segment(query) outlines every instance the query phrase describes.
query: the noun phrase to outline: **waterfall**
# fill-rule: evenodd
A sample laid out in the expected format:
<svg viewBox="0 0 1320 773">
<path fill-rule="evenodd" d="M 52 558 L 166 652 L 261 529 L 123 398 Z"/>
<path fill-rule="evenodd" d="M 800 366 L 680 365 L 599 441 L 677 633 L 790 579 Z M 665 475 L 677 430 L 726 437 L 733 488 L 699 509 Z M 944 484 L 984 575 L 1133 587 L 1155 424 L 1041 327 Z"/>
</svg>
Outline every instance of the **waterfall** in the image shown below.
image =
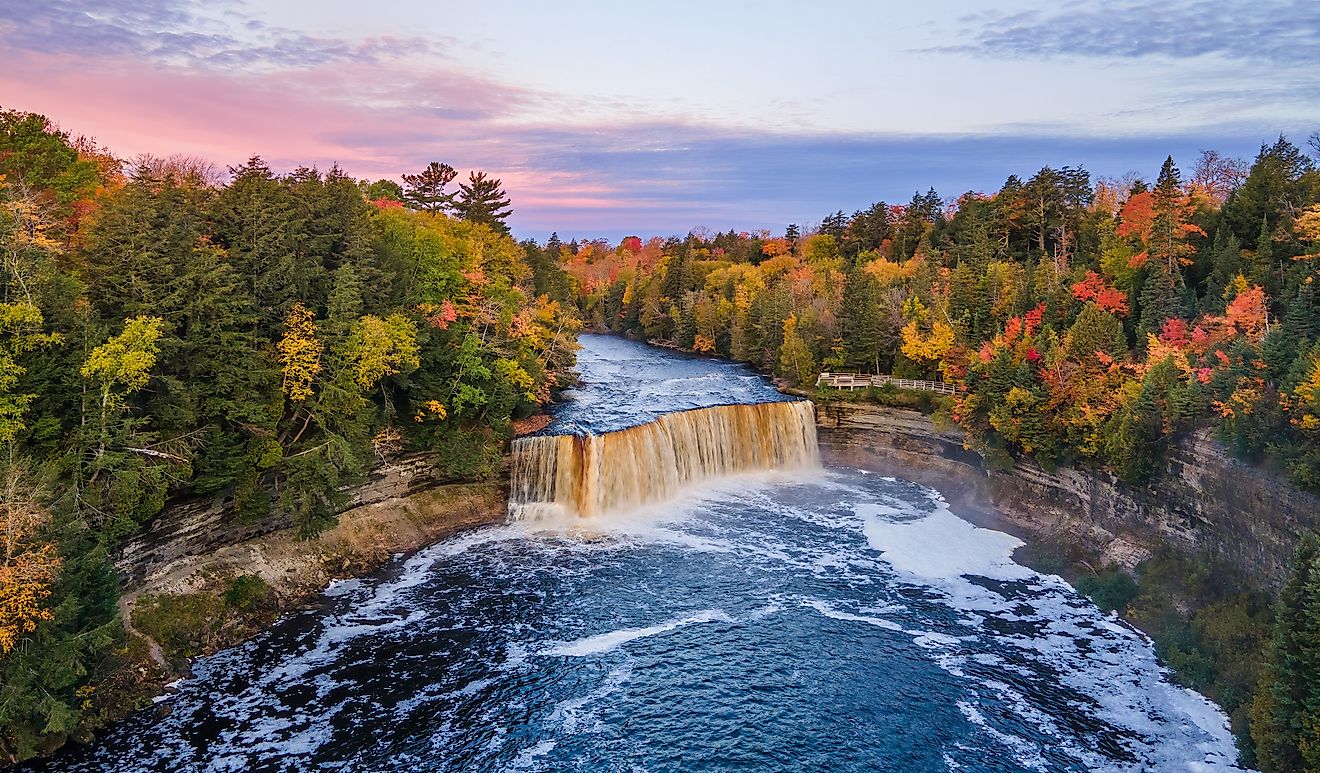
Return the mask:
<svg viewBox="0 0 1320 773">
<path fill-rule="evenodd" d="M 515 519 L 535 519 L 559 515 L 591 516 L 627 510 L 672 498 L 684 486 L 734 473 L 813 466 L 819 464 L 813 403 L 805 401 L 720 406 L 672 413 L 644 425 L 598 435 L 533 436 L 514 440 L 510 510 Z"/>
</svg>

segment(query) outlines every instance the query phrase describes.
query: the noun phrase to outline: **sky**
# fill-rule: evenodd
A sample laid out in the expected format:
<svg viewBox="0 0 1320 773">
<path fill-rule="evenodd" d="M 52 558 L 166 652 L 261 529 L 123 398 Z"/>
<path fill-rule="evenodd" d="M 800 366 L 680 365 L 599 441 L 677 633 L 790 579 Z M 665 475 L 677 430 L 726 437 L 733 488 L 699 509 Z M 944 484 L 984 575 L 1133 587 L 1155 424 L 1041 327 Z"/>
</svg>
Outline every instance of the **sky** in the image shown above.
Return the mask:
<svg viewBox="0 0 1320 773">
<path fill-rule="evenodd" d="M 1320 127 L 1320 2 L 1309 0 L 953 2 L 774 1 L 530 2 L 274 0 L 0 0 L 0 107 L 43 113 L 71 134 L 92 136 L 119 156 L 187 154 L 228 167 L 258 153 L 276 170 L 337 164 L 355 178 L 396 178 L 436 160 L 500 177 L 513 203 L 515 236 L 581 238 L 682 234 L 693 228 L 782 231 L 789 222 L 809 226 L 836 209 L 850 212 L 880 201 L 904 203 L 931 186 L 948 199 L 970 190 L 994 192 L 1010 174 L 1029 176 L 1043 166 L 1083 166 L 1095 176 L 1154 175 L 1168 153 L 1187 172 L 1206 148 L 1248 159 L 1283 132 L 1300 145 Z"/>
</svg>

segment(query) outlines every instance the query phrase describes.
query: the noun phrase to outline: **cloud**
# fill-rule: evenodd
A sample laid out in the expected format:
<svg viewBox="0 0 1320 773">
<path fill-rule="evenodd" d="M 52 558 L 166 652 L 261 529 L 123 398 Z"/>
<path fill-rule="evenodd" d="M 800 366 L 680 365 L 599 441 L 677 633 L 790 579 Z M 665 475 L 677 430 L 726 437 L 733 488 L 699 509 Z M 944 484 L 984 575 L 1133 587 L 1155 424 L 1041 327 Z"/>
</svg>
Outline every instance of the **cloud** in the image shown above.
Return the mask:
<svg viewBox="0 0 1320 773">
<path fill-rule="evenodd" d="M 709 127 L 695 120 L 593 122 L 570 126 L 521 119 L 528 107 L 553 103 L 556 97 L 518 88 L 453 69 L 406 70 L 394 65 L 373 67 L 334 63 L 275 75 L 161 68 L 124 58 L 89 60 L 61 56 L 58 68 L 36 54 L 11 59 L 0 73 L 0 88 L 10 105 L 47 113 L 73 132 L 92 134 L 121 155 L 185 153 L 232 165 L 258 153 L 277 170 L 338 164 L 350 175 L 373 179 L 418 169 L 437 159 L 463 170 L 484 169 L 501 178 L 514 203 L 515 234 L 543 238 L 556 229 L 564 238 L 682 233 L 699 224 L 721 230 L 782 229 L 788 222 L 810 223 L 835 210 L 853 211 L 880 200 L 902 203 L 931 186 L 948 198 L 970 189 L 993 191 L 1012 173 L 1028 176 L 1043 166 L 1084 165 L 1096 175 L 1119 175 L 1135 168 L 1151 177 L 1167 153 L 1188 167 L 1202 147 L 1214 147 L 1227 154 L 1250 156 L 1267 136 L 1234 127 L 1209 127 L 1197 136 L 1097 138 L 1063 135 L 1030 124 L 995 136 L 908 136 L 888 134 L 794 134 Z"/>
<path fill-rule="evenodd" d="M 1181 59 L 1216 55 L 1231 60 L 1261 61 L 1292 66 L 1315 66 L 1320 60 L 1320 4 L 1312 0 L 1224 0 L 1213 4 L 1191 0 L 1160 0 L 1144 2 L 1097 3 L 1072 1 L 1053 10 L 1010 13 L 989 10 L 960 18 L 966 44 L 930 49 L 939 52 L 969 52 L 1008 58 L 1025 58 L 1067 56 L 1128 58 L 1161 56 Z"/>
<path fill-rule="evenodd" d="M 969 190 L 992 192 L 1012 173 L 1026 178 L 1044 166 L 1084 166 L 1095 176 L 1119 176 L 1131 170 L 1153 178 L 1167 153 L 1189 168 L 1202 148 L 1211 146 L 1206 134 L 1110 139 L 1052 137 L 1039 135 L 938 137 L 878 135 L 833 136 L 747 135 L 674 124 L 634 129 L 598 127 L 592 132 L 526 131 L 515 139 L 521 147 L 540 149 L 529 157 L 530 171 L 566 168 L 592 170 L 589 174 L 561 185 L 536 186 L 534 195 L 522 195 L 520 185 L 511 187 L 519 233 L 543 236 L 556 229 L 564 238 L 682 233 L 699 224 L 720 230 L 781 230 L 787 223 L 812 224 L 834 210 L 855 211 L 876 202 L 907 203 L 914 193 L 932 188 L 949 199 Z M 1233 131 L 1219 133 L 1214 146 L 1229 156 L 1251 156 L 1265 137 Z M 647 148 L 638 136 L 667 135 L 671 140 L 664 148 Z M 578 189 L 594 185 L 599 191 L 589 205 L 580 205 Z"/>
<path fill-rule="evenodd" d="M 557 229 L 565 238 L 682 233 L 697 225 L 745 230 L 811 223 L 839 208 L 850 212 L 882 199 L 896 204 L 931 186 L 945 196 L 997 188 L 1010 173 L 1029 175 L 1044 165 L 1085 165 L 1095 174 L 1118 175 L 1135 168 L 1152 176 L 1167 152 L 1188 166 L 1201 147 L 1214 147 L 1230 155 L 1251 155 L 1262 138 L 1257 125 L 1279 128 L 1275 118 L 1247 113 L 1261 95 L 1249 89 L 1223 95 L 1217 125 L 1201 121 L 1196 135 L 1096 137 L 1134 123 L 1119 116 L 1095 130 L 1080 130 L 1075 123 L 1000 125 L 980 136 L 917 136 L 715 127 L 699 115 L 659 114 L 618 98 L 602 111 L 599 102 L 523 87 L 466 69 L 458 57 L 396 56 L 395 51 L 432 50 L 401 39 L 343 40 L 307 36 L 250 19 L 240 4 L 202 7 L 177 0 L 104 0 L 91 11 L 64 0 L 13 0 L 0 6 L 0 88 L 8 107 L 44 112 L 75 133 L 90 134 L 122 155 L 184 153 L 231 165 L 259 153 L 276 169 L 337 164 L 354 177 L 394 177 L 435 160 L 466 170 L 484 169 L 501 178 L 513 201 L 515 234 L 542 237 Z M 983 14 L 972 21 L 987 34 L 1015 35 L 1058 20 L 1044 13 L 1009 17 Z M 1179 92 L 1202 102 L 1213 95 Z"/>
<path fill-rule="evenodd" d="M 0 5 L 0 51 L 132 58 L 169 65 L 232 71 L 313 67 L 338 62 L 376 62 L 420 54 L 441 55 L 452 41 L 409 37 L 382 37 L 354 40 L 310 35 L 269 25 L 251 18 L 238 0 L 219 0 L 206 6 L 184 0 L 100 0 L 94 4 L 74 0 L 10 0 Z"/>
</svg>

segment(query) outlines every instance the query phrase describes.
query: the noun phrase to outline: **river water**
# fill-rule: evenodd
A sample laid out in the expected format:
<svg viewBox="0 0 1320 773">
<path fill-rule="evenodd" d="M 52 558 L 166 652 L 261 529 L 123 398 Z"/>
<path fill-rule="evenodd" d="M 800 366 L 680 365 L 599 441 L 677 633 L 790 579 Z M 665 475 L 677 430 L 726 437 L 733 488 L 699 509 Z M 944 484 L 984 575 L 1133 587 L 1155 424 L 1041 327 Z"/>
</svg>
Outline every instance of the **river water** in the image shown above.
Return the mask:
<svg viewBox="0 0 1320 773">
<path fill-rule="evenodd" d="M 92 745 L 58 757 L 48 769 L 79 771 L 1086 771 L 1193 771 L 1233 769 L 1235 754 L 1223 714 L 1201 696 L 1172 684 L 1143 637 L 1114 617 L 1104 615 L 1057 577 L 1041 575 L 1012 562 L 1016 538 L 966 523 L 930 488 L 857 470 L 826 468 L 738 475 L 691 488 L 676 500 L 594 519 L 589 529 L 559 529 L 542 522 L 514 522 L 469 533 L 401 559 L 377 576 L 334 584 L 317 609 L 294 615 L 242 646 L 197 661 L 194 674 L 166 701 L 170 714 L 140 713 Z M 736 365 L 688 358 L 612 338 L 584 336 L 580 362 L 586 384 L 559 410 L 553 427 L 602 432 L 647 421 L 669 410 L 780 399 L 764 380 Z"/>
</svg>

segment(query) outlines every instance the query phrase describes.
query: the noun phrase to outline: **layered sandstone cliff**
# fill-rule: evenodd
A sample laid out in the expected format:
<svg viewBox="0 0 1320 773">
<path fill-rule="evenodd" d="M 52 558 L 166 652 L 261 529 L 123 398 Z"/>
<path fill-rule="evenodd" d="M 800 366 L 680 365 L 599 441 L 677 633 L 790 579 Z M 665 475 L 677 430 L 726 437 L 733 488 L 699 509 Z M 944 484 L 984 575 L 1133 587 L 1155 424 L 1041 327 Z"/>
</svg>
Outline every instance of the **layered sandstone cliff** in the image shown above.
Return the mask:
<svg viewBox="0 0 1320 773">
<path fill-rule="evenodd" d="M 860 403 L 834 403 L 817 407 L 821 456 L 829 462 L 852 465 L 911 479 L 938 489 L 957 505 L 972 508 L 987 502 L 1012 529 L 1032 538 L 1078 545 L 1107 562 L 1131 568 L 1155 551 L 1170 548 L 1233 568 L 1264 588 L 1276 588 L 1283 582 L 1294 545 L 1303 532 L 1320 527 L 1320 499 L 1295 488 L 1278 474 L 1234 460 L 1205 432 L 1180 439 L 1169 452 L 1162 472 L 1148 486 L 1129 486 L 1103 470 L 1068 468 L 1047 471 L 1029 460 L 1020 460 L 1008 471 L 987 471 L 978 454 L 965 450 L 958 429 L 939 426 L 919 412 Z"/>
</svg>

